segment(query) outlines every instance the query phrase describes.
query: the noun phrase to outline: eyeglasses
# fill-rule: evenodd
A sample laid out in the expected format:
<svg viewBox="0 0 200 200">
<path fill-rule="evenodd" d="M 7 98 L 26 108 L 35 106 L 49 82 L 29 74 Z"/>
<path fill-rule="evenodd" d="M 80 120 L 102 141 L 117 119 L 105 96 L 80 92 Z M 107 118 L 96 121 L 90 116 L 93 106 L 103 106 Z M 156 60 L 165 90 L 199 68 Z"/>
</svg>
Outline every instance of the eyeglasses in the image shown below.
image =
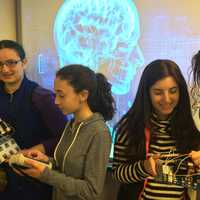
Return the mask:
<svg viewBox="0 0 200 200">
<path fill-rule="evenodd" d="M 20 61 L 21 63 L 21 60 L 7 60 L 3 62 L 0 62 L 0 68 L 4 68 L 3 67 L 5 64 L 7 67 L 11 67 L 11 68 L 16 66 Z"/>
</svg>

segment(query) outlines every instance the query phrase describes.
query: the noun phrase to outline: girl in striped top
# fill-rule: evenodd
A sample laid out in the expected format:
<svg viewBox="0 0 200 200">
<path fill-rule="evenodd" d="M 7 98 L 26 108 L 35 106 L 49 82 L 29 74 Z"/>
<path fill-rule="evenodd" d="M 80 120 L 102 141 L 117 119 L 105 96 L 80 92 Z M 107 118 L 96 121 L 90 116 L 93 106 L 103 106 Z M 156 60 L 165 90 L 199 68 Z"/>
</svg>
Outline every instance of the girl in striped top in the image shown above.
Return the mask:
<svg viewBox="0 0 200 200">
<path fill-rule="evenodd" d="M 135 100 L 132 106 L 117 124 L 115 128 L 117 135 L 115 145 L 113 165 L 113 174 L 116 179 L 122 183 L 118 195 L 118 200 L 132 200 L 136 199 L 145 200 L 180 200 L 185 199 L 186 189 L 182 186 L 160 182 L 148 177 L 155 177 L 159 172 L 159 166 L 163 163 L 160 155 L 165 154 L 189 154 L 189 155 L 197 167 L 200 167 L 200 151 L 198 151 L 200 144 L 200 134 L 194 124 L 191 113 L 189 97 L 185 80 L 177 64 L 169 60 L 155 60 L 146 67 L 142 75 L 139 85 Z M 187 173 L 183 168 L 178 171 L 181 171 Z"/>
</svg>

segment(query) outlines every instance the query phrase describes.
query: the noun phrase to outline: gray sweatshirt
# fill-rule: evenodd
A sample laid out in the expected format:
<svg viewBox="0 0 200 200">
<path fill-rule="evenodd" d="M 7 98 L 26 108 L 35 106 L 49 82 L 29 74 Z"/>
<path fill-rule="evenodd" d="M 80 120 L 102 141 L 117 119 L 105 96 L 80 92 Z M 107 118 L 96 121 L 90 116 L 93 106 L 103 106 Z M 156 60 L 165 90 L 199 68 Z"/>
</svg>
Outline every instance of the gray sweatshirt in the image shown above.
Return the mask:
<svg viewBox="0 0 200 200">
<path fill-rule="evenodd" d="M 40 181 L 41 181 L 53 186 L 53 200 L 94 200 L 98 199 L 103 189 L 103 188 L 109 156 L 111 143 L 111 138 L 107 127 L 101 115 L 96 112 L 93 116 L 86 120 L 81 122 L 77 126 L 72 128 L 70 125 L 70 122 L 67 124 L 62 136 L 55 150 L 54 155 L 54 160 L 56 164 L 57 168 L 56 170 L 50 170 L 46 168 L 44 172 L 41 174 Z"/>
</svg>

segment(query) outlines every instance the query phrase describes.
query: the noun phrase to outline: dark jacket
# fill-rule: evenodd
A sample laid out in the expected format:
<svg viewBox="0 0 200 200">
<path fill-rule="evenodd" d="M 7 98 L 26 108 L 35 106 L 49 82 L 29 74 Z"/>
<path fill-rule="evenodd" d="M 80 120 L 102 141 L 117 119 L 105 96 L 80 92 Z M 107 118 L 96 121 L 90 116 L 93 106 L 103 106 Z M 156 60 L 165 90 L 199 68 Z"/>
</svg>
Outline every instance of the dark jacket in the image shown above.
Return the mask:
<svg viewBox="0 0 200 200">
<path fill-rule="evenodd" d="M 28 148 L 41 143 L 44 145 L 46 152 L 50 155 L 53 151 L 56 144 L 61 134 L 65 124 L 66 118 L 57 107 L 54 103 L 54 94 L 50 91 L 41 87 L 36 83 L 27 79 L 25 76 L 20 87 L 17 91 L 12 94 L 7 94 L 4 89 L 4 84 L 0 82 L 0 118 L 7 122 L 14 127 L 15 130 L 12 136 L 17 142 L 21 149 Z M 50 195 L 51 195 L 49 186 L 43 184 L 34 183 L 29 179 L 24 178 L 17 175 L 9 168 L 6 168 L 7 172 L 8 180 L 8 185 L 6 190 L 4 193 L 0 193 L 0 199 L 10 200 L 16 198 L 23 200 L 29 199 L 34 200 L 43 200 L 51 198 Z"/>
</svg>

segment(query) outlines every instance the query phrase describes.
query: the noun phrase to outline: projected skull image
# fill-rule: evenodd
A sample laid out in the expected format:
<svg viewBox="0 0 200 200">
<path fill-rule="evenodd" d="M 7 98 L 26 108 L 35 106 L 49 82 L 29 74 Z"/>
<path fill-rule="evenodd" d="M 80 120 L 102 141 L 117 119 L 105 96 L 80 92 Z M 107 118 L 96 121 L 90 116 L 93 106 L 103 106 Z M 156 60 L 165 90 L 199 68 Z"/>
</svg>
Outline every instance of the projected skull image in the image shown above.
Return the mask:
<svg viewBox="0 0 200 200">
<path fill-rule="evenodd" d="M 111 131 L 113 142 L 116 134 L 112 131 L 114 125 L 128 109 L 132 103 L 133 99 L 132 81 L 133 81 L 139 68 L 144 64 L 144 58 L 138 43 L 140 36 L 140 28 L 138 12 L 132 0 L 83 0 L 66 0 L 59 9 L 56 16 L 54 26 L 54 39 L 60 64 L 61 67 L 70 64 L 82 64 L 88 66 L 96 72 L 100 72 L 106 75 L 106 76 L 112 85 L 112 89 L 116 102 L 117 111 L 113 120 L 107 123 Z M 113 148 L 111 151 L 111 158 L 113 153 Z"/>
<path fill-rule="evenodd" d="M 68 64 L 81 64 L 86 65 L 96 71 L 104 73 L 112 84 L 112 92 L 116 95 L 124 95 L 128 93 L 130 89 L 132 80 L 133 80 L 138 68 L 142 66 L 144 61 L 142 53 L 138 44 L 138 40 L 140 36 L 139 20 L 137 11 L 134 3 L 130 0 L 118 0 L 111 0 L 107 1 L 103 0 L 66 0 L 59 9 L 56 16 L 54 27 L 54 38 L 61 67 Z"/>
</svg>

